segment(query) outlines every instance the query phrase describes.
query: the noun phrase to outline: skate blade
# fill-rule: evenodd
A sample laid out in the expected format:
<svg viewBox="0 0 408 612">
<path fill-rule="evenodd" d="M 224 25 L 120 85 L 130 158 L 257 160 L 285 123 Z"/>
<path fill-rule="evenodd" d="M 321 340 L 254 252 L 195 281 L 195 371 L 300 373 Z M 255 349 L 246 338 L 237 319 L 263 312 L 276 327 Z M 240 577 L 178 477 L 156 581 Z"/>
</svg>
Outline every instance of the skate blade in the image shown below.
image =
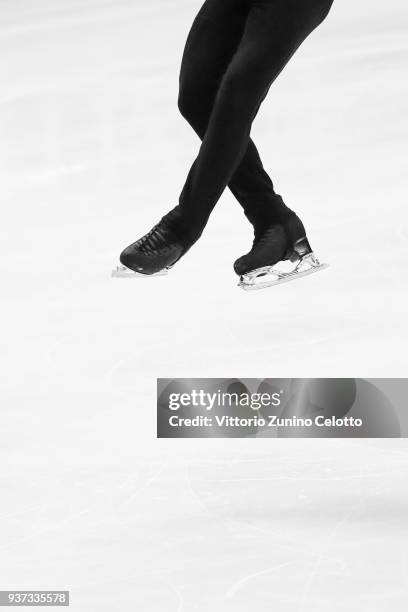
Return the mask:
<svg viewBox="0 0 408 612">
<path fill-rule="evenodd" d="M 129 269 L 124 266 L 118 266 L 112 271 L 111 276 L 117 278 L 148 278 L 162 276 L 167 276 L 169 269 L 165 269 L 157 273 L 150 275 L 142 274 Z"/>
<path fill-rule="evenodd" d="M 292 258 L 290 261 L 296 264 L 295 268 L 289 271 L 285 271 L 278 268 L 279 264 L 257 269 L 242 276 L 238 286 L 244 290 L 249 291 L 262 289 L 292 281 L 310 275 L 328 268 L 330 265 L 320 263 L 314 254 L 312 253 L 300 259 L 298 259 L 294 262 Z M 288 262 L 280 262 L 284 264 Z"/>
</svg>

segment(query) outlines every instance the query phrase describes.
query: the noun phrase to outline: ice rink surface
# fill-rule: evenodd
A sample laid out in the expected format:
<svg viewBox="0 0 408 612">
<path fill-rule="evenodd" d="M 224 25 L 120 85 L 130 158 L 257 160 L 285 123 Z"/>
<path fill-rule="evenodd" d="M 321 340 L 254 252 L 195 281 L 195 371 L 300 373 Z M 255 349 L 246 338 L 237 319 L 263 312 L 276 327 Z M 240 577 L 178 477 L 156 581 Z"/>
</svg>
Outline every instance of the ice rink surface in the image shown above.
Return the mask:
<svg viewBox="0 0 408 612">
<path fill-rule="evenodd" d="M 328 20 L 309 38 L 271 90 L 252 132 L 279 193 L 303 217 L 316 253 L 332 267 L 321 274 L 261 292 L 245 293 L 237 289 L 231 262 L 250 247 L 252 231 L 229 193 L 221 199 L 202 239 L 168 277 L 138 281 L 109 278 L 121 249 L 146 231 L 174 204 L 200 143 L 177 113 L 177 75 L 185 38 L 200 1 L 2 0 L 0 4 L 0 190 L 2 211 L 0 272 L 2 292 L 0 589 L 70 589 L 75 612 L 163 612 L 330 611 L 405 612 L 407 607 L 408 541 L 408 448 L 404 441 L 221 440 L 179 441 L 155 440 L 155 377 L 245 377 L 406 376 L 407 300 L 406 114 L 407 8 L 403 0 L 336 0 Z"/>
</svg>

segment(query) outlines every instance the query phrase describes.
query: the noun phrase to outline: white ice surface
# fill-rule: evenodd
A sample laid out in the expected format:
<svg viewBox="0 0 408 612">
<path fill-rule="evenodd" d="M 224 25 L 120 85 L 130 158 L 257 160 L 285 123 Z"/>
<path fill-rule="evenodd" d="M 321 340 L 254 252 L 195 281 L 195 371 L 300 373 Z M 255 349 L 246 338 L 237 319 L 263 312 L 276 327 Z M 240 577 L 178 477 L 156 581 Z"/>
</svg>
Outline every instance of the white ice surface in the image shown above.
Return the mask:
<svg viewBox="0 0 408 612">
<path fill-rule="evenodd" d="M 407 607 L 408 459 L 406 442 L 267 440 L 155 441 L 155 377 L 210 376 L 406 376 L 407 305 L 406 260 L 407 255 L 406 80 L 408 12 L 404 0 L 336 0 L 330 18 L 305 44 L 271 90 L 254 127 L 254 137 L 280 194 L 304 219 L 317 255 L 331 264 L 330 271 L 262 292 L 244 293 L 237 288 L 231 263 L 250 246 L 252 232 L 229 193 L 219 203 L 203 238 L 167 277 L 141 280 L 111 279 L 110 272 L 122 247 L 137 238 L 174 204 L 199 143 L 177 112 L 177 73 L 185 37 L 199 2 L 182 0 L 2 0 L 0 4 L 0 194 L 2 211 L 0 273 L 2 292 L 0 588 L 70 588 L 74 611 L 223 612 L 405 611 Z"/>
</svg>

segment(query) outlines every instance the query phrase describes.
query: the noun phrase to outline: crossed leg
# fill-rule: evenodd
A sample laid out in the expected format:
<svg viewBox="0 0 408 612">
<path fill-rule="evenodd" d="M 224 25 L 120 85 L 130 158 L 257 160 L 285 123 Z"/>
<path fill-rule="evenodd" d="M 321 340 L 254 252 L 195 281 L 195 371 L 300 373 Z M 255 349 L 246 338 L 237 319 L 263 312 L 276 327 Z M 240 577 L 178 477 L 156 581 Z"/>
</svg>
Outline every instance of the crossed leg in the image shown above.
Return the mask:
<svg viewBox="0 0 408 612">
<path fill-rule="evenodd" d="M 180 79 L 180 108 L 202 140 L 199 153 L 191 168 L 178 203 L 150 232 L 121 252 L 121 262 L 125 267 L 144 274 L 153 274 L 175 264 L 200 236 L 216 203 L 228 184 L 241 203 L 247 216 L 255 228 L 255 238 L 250 260 L 245 256 L 233 264 L 239 275 L 262 265 L 272 265 L 283 257 L 290 246 L 303 239 L 310 250 L 301 221 L 284 204 L 280 197 L 274 191 L 272 183 L 265 171 L 255 146 L 250 137 L 252 123 L 271 85 L 302 42 L 327 15 L 333 0 L 206 0 L 187 42 Z"/>
<path fill-rule="evenodd" d="M 194 23 L 188 38 L 181 68 L 179 106 L 181 111 L 202 140 L 200 151 L 191 169 L 180 197 L 179 208 L 199 236 L 227 184 L 243 207 L 246 215 L 254 225 L 278 220 L 289 213 L 280 196 L 275 194 L 271 180 L 265 171 L 255 145 L 249 137 L 252 123 L 270 87 L 298 47 L 328 13 L 333 0 L 206 0 Z"/>
<path fill-rule="evenodd" d="M 250 8 L 249 2 L 233 0 L 207 0 L 195 20 L 188 37 L 183 57 L 180 75 L 179 108 L 181 113 L 202 140 L 205 135 L 220 85 L 224 75 L 236 52 L 243 37 Z M 242 206 L 247 217 L 255 227 L 264 225 L 283 216 L 288 211 L 279 195 L 275 194 L 272 181 L 264 169 L 257 148 L 250 138 L 242 160 L 229 182 L 229 188 Z"/>
</svg>

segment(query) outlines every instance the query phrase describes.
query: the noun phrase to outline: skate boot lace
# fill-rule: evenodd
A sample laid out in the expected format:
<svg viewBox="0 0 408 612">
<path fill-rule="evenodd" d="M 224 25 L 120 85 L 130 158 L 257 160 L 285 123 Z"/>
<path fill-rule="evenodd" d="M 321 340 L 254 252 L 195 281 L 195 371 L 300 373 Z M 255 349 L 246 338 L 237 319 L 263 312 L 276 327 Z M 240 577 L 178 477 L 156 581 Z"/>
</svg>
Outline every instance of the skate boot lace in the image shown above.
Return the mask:
<svg viewBox="0 0 408 612">
<path fill-rule="evenodd" d="M 139 247 L 140 251 L 146 253 L 150 253 L 153 251 L 164 250 L 170 246 L 172 242 L 167 236 L 168 228 L 163 219 L 155 226 L 144 236 L 139 240 Z"/>
</svg>

